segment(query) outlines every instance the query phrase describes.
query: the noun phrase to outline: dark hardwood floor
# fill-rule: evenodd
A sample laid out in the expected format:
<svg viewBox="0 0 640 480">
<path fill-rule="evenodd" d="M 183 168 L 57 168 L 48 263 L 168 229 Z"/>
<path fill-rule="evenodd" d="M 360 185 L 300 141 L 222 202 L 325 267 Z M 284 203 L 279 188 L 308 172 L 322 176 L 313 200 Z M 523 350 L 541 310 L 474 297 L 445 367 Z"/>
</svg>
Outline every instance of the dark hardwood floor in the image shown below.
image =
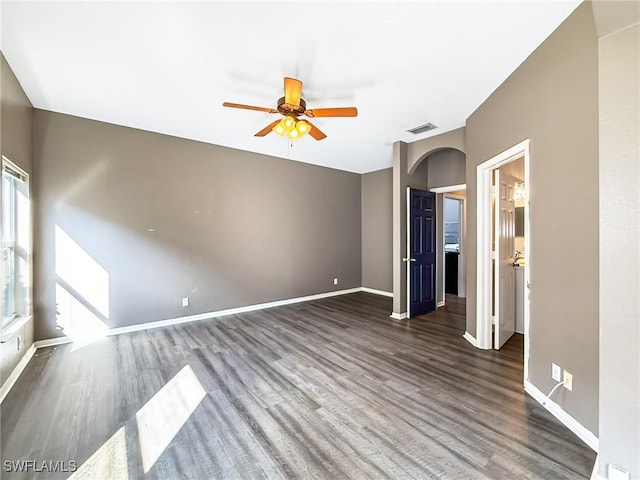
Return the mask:
<svg viewBox="0 0 640 480">
<path fill-rule="evenodd" d="M 118 479 L 298 478 L 339 479 L 562 479 L 588 479 L 596 455 L 522 391 L 522 338 L 516 335 L 501 351 L 479 351 L 464 341 L 464 302 L 447 301 L 446 307 L 428 315 L 405 321 L 390 320 L 391 299 L 359 293 L 212 320 L 110 337 L 79 349 L 69 345 L 39 350 L 2 405 L 1 462 L 17 460 L 75 461 L 80 467 L 73 478 Z M 67 478 L 70 473 L 16 473 L 3 470 L 2 479 Z"/>
</svg>

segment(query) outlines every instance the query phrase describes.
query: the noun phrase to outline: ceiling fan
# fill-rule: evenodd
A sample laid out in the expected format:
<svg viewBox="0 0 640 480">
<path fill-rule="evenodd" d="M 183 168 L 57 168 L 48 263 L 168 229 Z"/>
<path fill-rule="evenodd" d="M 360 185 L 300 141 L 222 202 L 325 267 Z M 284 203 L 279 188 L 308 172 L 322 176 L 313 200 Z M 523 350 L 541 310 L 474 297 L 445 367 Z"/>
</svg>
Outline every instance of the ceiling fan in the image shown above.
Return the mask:
<svg viewBox="0 0 640 480">
<path fill-rule="evenodd" d="M 310 118 L 329 117 L 357 117 L 357 107 L 320 108 L 316 109 L 307 109 L 305 100 L 301 97 L 303 82 L 297 79 L 284 77 L 284 96 L 277 101 L 277 109 L 226 102 L 222 103 L 224 107 L 228 107 L 260 111 L 273 114 L 280 113 L 283 117 L 273 122 L 255 134 L 255 136 L 262 137 L 273 131 L 282 136 L 286 134 L 293 139 L 298 138 L 308 133 L 316 140 L 327 138 L 325 134 L 307 120 L 297 118 L 302 115 Z"/>
</svg>

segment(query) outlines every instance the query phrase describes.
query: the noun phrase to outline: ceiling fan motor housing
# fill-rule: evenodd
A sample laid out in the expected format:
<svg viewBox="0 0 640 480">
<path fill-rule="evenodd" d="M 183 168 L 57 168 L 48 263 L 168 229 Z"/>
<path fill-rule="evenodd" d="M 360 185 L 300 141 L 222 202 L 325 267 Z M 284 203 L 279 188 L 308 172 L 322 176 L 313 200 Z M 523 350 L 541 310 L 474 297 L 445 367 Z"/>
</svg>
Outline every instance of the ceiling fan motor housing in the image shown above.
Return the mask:
<svg viewBox="0 0 640 480">
<path fill-rule="evenodd" d="M 277 105 L 277 109 L 281 114 L 286 115 L 290 115 L 295 116 L 304 114 L 306 110 L 306 102 L 301 97 L 299 105 L 294 105 L 285 103 L 285 97 L 281 97 L 278 101 Z"/>
</svg>

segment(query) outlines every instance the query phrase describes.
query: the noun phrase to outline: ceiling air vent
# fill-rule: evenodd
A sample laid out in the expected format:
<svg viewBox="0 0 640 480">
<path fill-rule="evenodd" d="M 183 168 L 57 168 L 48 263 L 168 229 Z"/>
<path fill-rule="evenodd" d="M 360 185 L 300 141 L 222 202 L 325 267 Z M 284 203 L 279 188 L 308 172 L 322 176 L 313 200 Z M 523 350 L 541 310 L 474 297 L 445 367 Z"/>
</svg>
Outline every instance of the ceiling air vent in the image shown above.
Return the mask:
<svg viewBox="0 0 640 480">
<path fill-rule="evenodd" d="M 430 123 L 426 123 L 426 124 L 421 125 L 408 130 L 407 131 L 416 135 L 422 133 L 432 130 L 438 127 Z"/>
</svg>

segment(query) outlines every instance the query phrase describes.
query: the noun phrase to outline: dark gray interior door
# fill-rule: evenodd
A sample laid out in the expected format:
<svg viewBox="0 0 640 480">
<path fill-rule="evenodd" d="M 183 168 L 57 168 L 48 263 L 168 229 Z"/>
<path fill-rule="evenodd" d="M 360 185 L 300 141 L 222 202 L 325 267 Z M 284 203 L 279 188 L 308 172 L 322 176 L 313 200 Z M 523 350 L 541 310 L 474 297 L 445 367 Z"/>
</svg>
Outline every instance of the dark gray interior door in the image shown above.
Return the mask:
<svg viewBox="0 0 640 480">
<path fill-rule="evenodd" d="M 408 280 L 408 316 L 417 316 L 435 310 L 436 303 L 435 299 L 436 271 L 435 193 L 409 188 L 408 193 L 408 217 L 407 234 L 409 239 L 407 256 Z"/>
</svg>

